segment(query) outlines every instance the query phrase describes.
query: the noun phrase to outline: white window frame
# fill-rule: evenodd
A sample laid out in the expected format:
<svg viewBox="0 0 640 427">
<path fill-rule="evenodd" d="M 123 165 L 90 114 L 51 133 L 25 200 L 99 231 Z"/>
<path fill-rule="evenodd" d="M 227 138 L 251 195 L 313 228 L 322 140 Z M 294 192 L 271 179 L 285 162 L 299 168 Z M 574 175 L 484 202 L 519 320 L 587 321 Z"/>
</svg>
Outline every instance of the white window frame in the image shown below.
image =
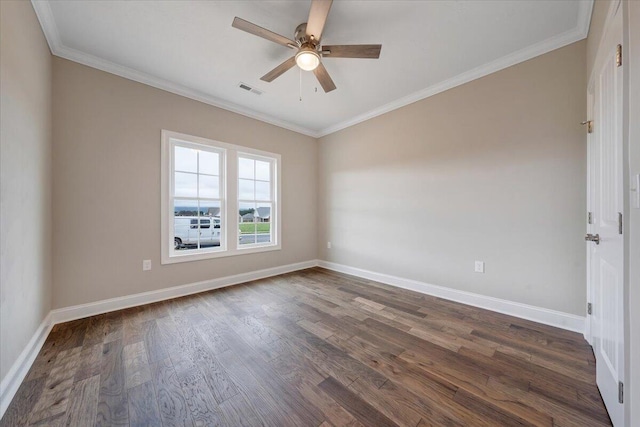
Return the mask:
<svg viewBox="0 0 640 427">
<path fill-rule="evenodd" d="M 161 135 L 161 264 L 169 264 L 202 260 L 270 251 L 281 249 L 281 217 L 280 213 L 281 199 L 281 156 L 277 154 L 167 130 L 162 130 Z M 178 252 L 174 250 L 174 212 L 172 183 L 173 185 L 173 141 L 186 145 L 212 147 L 221 154 L 220 174 L 221 234 L 221 246 L 219 247 Z M 253 156 L 273 162 L 272 175 L 273 206 L 271 214 L 272 242 L 256 244 L 239 245 L 238 160 L 238 154 Z"/>
<path fill-rule="evenodd" d="M 236 160 L 239 164 L 239 158 L 241 157 L 257 161 L 269 162 L 270 166 L 270 175 L 271 179 L 270 184 L 271 200 L 263 200 L 253 199 L 255 200 L 240 199 L 238 190 L 237 201 L 239 206 L 242 203 L 270 203 L 274 212 L 277 202 L 276 196 L 277 198 L 278 191 L 276 190 L 277 176 L 276 170 L 278 162 L 272 157 L 268 157 L 243 150 L 237 152 L 237 158 Z M 264 243 L 257 243 L 239 245 L 239 250 L 243 251 L 258 247 L 269 246 L 273 243 L 270 242 Z M 275 239 L 275 234 L 278 228 L 277 224 L 277 217 L 274 217 L 272 212 L 270 220 L 271 228 L 271 240 Z M 257 228 L 256 229 L 256 240 L 257 238 Z M 260 181 L 256 179 L 254 182 Z M 275 218 L 276 221 L 271 221 Z"/>
</svg>

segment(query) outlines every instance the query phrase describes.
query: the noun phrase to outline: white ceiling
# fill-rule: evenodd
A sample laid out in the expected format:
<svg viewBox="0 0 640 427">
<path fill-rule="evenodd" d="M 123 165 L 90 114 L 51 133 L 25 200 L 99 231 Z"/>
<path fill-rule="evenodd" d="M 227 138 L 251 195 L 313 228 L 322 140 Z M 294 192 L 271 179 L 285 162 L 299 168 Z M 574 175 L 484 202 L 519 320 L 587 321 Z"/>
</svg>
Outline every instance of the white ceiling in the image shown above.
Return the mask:
<svg viewBox="0 0 640 427">
<path fill-rule="evenodd" d="M 301 72 L 295 67 L 271 83 L 260 81 L 261 76 L 292 55 L 294 51 L 231 27 L 232 19 L 237 16 L 291 38 L 295 27 L 307 19 L 310 1 L 76 1 L 50 1 L 32 0 L 53 54 L 315 137 L 327 134 L 581 39 L 587 36 L 593 0 L 552 0 L 334 1 L 323 35 L 323 44 L 383 44 L 379 60 L 330 58 L 322 60 L 339 89 L 325 95 L 311 72 Z M 256 96 L 237 87 L 240 81 L 265 92 Z M 303 100 L 299 100 L 301 79 Z"/>
</svg>

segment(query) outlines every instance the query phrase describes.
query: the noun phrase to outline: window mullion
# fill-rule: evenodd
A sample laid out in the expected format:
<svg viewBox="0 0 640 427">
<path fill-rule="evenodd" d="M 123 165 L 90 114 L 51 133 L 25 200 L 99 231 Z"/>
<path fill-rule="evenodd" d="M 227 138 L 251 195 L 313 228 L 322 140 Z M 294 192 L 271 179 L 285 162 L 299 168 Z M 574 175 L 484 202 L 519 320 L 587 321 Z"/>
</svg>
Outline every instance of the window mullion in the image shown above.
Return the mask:
<svg viewBox="0 0 640 427">
<path fill-rule="evenodd" d="M 198 243 L 197 248 L 201 250 L 201 214 L 200 191 L 200 187 L 199 183 L 200 179 L 199 170 L 200 158 L 200 152 L 196 150 L 196 183 L 197 209 L 197 230 L 198 234 L 197 238 Z"/>
<path fill-rule="evenodd" d="M 227 241 L 229 245 L 228 249 L 233 252 L 237 251 L 239 246 L 239 222 L 238 218 L 239 214 L 238 185 L 238 152 L 235 150 L 228 150 L 228 155 L 226 161 L 226 184 L 225 186 L 227 193 L 226 199 L 227 203 L 227 231 L 228 237 Z"/>
</svg>

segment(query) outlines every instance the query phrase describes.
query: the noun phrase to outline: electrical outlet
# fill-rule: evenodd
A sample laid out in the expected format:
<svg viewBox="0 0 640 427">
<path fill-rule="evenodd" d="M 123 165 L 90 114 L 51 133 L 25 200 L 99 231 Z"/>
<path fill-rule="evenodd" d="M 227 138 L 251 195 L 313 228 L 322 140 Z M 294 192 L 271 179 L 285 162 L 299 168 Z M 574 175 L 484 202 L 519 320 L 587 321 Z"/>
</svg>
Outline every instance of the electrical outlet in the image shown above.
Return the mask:
<svg viewBox="0 0 640 427">
<path fill-rule="evenodd" d="M 142 267 L 143 271 L 147 271 L 151 270 L 152 267 L 151 260 L 143 260 Z"/>
<path fill-rule="evenodd" d="M 332 244 L 331 242 L 327 242 L 327 249 L 331 249 L 332 248 Z"/>
<path fill-rule="evenodd" d="M 485 271 L 485 263 L 482 261 L 475 261 L 475 272 L 482 273 L 486 272 Z"/>
</svg>

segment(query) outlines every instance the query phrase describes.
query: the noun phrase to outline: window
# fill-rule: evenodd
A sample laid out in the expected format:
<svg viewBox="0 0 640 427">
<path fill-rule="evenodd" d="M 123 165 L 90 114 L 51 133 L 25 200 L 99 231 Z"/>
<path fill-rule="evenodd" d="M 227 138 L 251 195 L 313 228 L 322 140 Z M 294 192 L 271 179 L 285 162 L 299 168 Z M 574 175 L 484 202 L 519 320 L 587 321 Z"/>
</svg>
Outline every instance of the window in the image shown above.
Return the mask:
<svg viewBox="0 0 640 427">
<path fill-rule="evenodd" d="M 162 139 L 162 264 L 204 259 L 280 249 L 279 224 L 279 192 L 278 183 L 280 156 L 275 154 L 163 130 Z"/>
<path fill-rule="evenodd" d="M 240 233 L 239 244 L 243 247 L 268 245 L 272 243 L 273 239 L 271 226 L 273 205 L 273 170 L 276 163 L 273 159 L 242 153 L 238 153 L 238 187 L 239 227 Z"/>
<path fill-rule="evenodd" d="M 221 177 L 220 172 L 225 153 L 221 148 L 175 139 L 170 139 L 169 146 L 172 168 L 169 195 L 171 208 L 173 212 L 173 251 L 177 254 L 191 254 L 212 252 L 225 250 L 225 242 L 220 230 L 211 229 L 210 225 L 213 218 L 221 222 L 224 220 L 224 201 L 222 197 L 221 184 L 225 183 Z"/>
</svg>

